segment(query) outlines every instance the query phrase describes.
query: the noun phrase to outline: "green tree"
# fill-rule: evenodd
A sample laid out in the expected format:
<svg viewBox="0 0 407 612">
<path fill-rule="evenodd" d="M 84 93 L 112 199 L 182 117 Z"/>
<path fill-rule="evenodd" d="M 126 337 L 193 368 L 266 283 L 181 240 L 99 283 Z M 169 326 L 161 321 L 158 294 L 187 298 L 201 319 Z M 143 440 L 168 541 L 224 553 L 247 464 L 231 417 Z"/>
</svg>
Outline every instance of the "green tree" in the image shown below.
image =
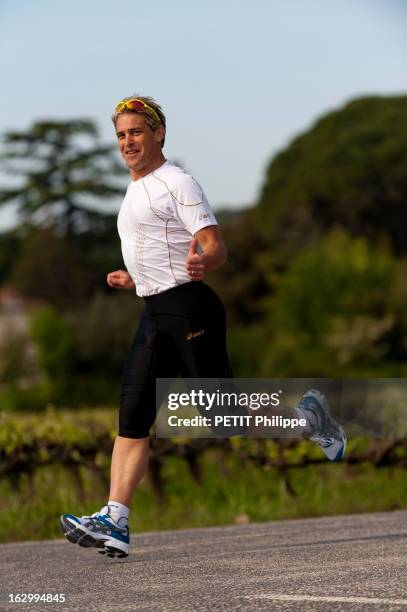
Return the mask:
<svg viewBox="0 0 407 612">
<path fill-rule="evenodd" d="M 405 159 L 407 147 L 407 96 L 371 97 L 354 100 L 339 110 L 327 114 L 308 131 L 297 138 L 283 151 L 274 158 L 268 168 L 258 207 L 258 226 L 268 237 L 273 248 L 273 265 L 282 267 L 305 246 L 312 244 L 331 228 L 341 226 L 353 236 L 362 235 L 370 240 L 390 243 L 396 255 L 407 254 L 407 176 Z"/>
<path fill-rule="evenodd" d="M 68 405 L 73 406 L 117 403 L 119 399 L 120 382 L 125 357 L 133 337 L 142 305 L 136 296 L 135 291 L 122 291 L 110 296 L 99 293 L 94 295 L 87 304 L 78 309 L 73 309 L 62 314 L 52 307 L 47 306 L 34 313 L 31 320 L 31 336 L 37 348 L 39 364 L 46 375 L 46 381 L 41 384 L 42 397 L 59 405 Z"/>
<path fill-rule="evenodd" d="M 53 305 L 59 309 L 65 309 L 84 302 L 92 293 L 98 281 L 102 285 L 102 279 L 95 279 L 95 272 L 90 265 L 86 264 L 84 255 L 79 248 L 75 248 L 66 237 L 57 236 L 52 227 L 33 229 L 22 243 L 19 255 L 16 258 L 7 281 L 14 286 L 19 292 L 27 296 L 43 300 Z"/>
<path fill-rule="evenodd" d="M 112 381 L 119 384 L 122 373 L 124 360 L 134 335 L 143 305 L 143 301 L 137 297 L 135 290 L 113 290 L 111 295 L 106 295 L 100 292 L 94 294 L 88 302 L 79 309 L 72 310 L 66 313 L 65 318 L 69 326 L 73 331 L 75 342 L 76 368 L 77 374 L 86 378 L 92 377 L 107 380 L 111 385 Z"/>
<path fill-rule="evenodd" d="M 35 122 L 27 131 L 9 131 L 2 138 L 2 150 L 0 156 L 3 163 L 4 171 L 12 175 L 14 179 L 21 178 L 17 186 L 0 188 L 0 204 L 15 203 L 21 221 L 30 225 L 56 226 L 59 232 L 71 236 L 76 233 L 88 230 L 103 232 L 109 216 L 102 213 L 100 206 L 101 202 L 123 193 L 123 186 L 117 177 L 125 171 L 115 158 L 115 147 L 103 145 L 99 139 L 97 128 L 91 120 L 77 119 L 76 120 Z"/>
<path fill-rule="evenodd" d="M 406 359 L 406 350 L 400 351 L 399 332 L 395 333 L 400 325 L 396 315 L 395 300 L 395 282 L 398 268 L 397 261 L 389 254 L 371 246 L 364 238 L 353 239 L 342 230 L 336 230 L 329 234 L 318 244 L 306 250 L 294 259 L 286 272 L 277 284 L 275 294 L 268 305 L 269 319 L 269 344 L 263 359 L 263 375 L 306 376 L 344 376 L 352 374 L 400 375 L 400 367 Z"/>
<path fill-rule="evenodd" d="M 263 255 L 270 247 L 269 242 L 257 227 L 254 208 L 227 214 L 223 213 L 217 215 L 222 228 L 222 233 L 228 252 L 228 256 L 226 264 L 208 276 L 209 282 L 220 294 L 225 304 L 229 322 L 234 325 L 246 325 L 258 322 L 260 311 L 260 300 L 268 291 L 267 279 L 263 269 L 259 263 Z"/>
<path fill-rule="evenodd" d="M 48 306 L 36 312 L 33 316 L 31 322 L 31 336 L 36 345 L 39 364 L 47 376 L 46 388 L 47 387 L 48 400 L 60 404 L 65 404 L 72 394 L 72 379 L 75 368 L 74 336 L 71 328 L 64 318 L 52 307 Z"/>
</svg>

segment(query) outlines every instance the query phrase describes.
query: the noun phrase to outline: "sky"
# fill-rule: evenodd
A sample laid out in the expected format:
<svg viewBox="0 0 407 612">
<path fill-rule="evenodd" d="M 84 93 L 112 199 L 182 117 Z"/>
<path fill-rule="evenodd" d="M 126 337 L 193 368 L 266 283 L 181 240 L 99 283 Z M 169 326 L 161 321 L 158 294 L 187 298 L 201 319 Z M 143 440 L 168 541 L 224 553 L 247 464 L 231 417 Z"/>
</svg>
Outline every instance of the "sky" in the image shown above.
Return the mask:
<svg viewBox="0 0 407 612">
<path fill-rule="evenodd" d="M 256 202 L 269 161 L 298 134 L 309 129 L 318 117 L 360 96 L 404 94 L 407 90 L 407 1 L 401 0 L 240 0 L 171 1 L 106 0 L 0 0 L 0 63 L 3 93 L 0 99 L 0 134 L 10 129 L 25 130 L 35 121 L 47 118 L 63 119 L 85 117 L 95 120 L 105 143 L 116 142 L 110 116 L 117 101 L 136 92 L 154 97 L 162 106 L 167 117 L 167 135 L 164 153 L 171 160 L 177 160 L 199 181 L 214 209 L 248 207 Z M 0 210 L 0 228 L 5 229 L 17 221 L 12 209 L 3 206 Z M 119 210 L 119 200 L 112 203 L 111 209 Z"/>
</svg>

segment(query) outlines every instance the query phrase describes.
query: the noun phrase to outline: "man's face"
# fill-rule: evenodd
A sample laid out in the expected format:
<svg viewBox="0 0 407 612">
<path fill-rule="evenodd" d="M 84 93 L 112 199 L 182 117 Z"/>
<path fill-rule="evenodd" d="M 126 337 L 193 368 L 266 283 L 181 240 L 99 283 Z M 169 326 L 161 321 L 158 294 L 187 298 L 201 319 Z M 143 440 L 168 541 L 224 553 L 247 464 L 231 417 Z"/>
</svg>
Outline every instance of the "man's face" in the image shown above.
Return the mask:
<svg viewBox="0 0 407 612">
<path fill-rule="evenodd" d="M 116 131 L 119 147 L 124 160 L 130 170 L 132 177 L 136 178 L 145 171 L 152 165 L 157 158 L 162 155 L 161 142 L 164 135 L 164 126 L 159 126 L 154 132 L 147 124 L 143 115 L 135 113 L 124 113 L 118 116 L 116 124 Z"/>
</svg>

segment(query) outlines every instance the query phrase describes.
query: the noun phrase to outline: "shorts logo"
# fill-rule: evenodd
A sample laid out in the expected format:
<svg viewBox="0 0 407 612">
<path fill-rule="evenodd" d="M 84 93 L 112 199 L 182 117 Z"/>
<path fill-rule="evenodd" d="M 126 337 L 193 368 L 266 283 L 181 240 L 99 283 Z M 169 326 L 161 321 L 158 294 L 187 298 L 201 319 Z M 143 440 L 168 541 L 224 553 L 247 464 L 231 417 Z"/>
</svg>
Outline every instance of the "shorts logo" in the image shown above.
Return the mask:
<svg viewBox="0 0 407 612">
<path fill-rule="evenodd" d="M 201 221 L 201 220 L 209 218 L 209 214 L 205 214 L 201 213 L 199 216 L 199 220 Z"/>
<path fill-rule="evenodd" d="M 196 332 L 192 332 L 188 333 L 187 338 L 188 341 L 195 337 L 197 337 L 205 334 L 205 330 L 203 329 Z"/>
</svg>

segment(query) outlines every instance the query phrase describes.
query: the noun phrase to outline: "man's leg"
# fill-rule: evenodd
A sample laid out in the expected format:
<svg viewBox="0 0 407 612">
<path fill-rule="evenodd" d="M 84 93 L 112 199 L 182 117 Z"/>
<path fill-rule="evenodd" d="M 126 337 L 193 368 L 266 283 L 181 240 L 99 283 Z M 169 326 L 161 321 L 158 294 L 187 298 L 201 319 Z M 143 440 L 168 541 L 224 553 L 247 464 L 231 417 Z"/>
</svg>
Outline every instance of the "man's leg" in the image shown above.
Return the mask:
<svg viewBox="0 0 407 612">
<path fill-rule="evenodd" d="M 117 436 L 115 441 L 112 455 L 111 470 L 111 479 L 109 500 L 113 500 L 129 507 L 136 488 L 138 484 L 146 473 L 148 468 L 149 454 L 149 437 L 137 439 L 126 438 L 121 436 Z"/>
<path fill-rule="evenodd" d="M 121 390 L 119 417 L 119 434 L 115 442 L 112 456 L 111 475 L 111 490 L 108 502 L 101 510 L 89 516 L 80 517 L 70 514 L 62 515 L 60 521 L 62 530 L 68 541 L 87 547 L 95 547 L 108 556 L 127 556 L 129 548 L 128 518 L 130 501 L 137 485 L 147 470 L 149 450 L 149 430 L 155 418 L 155 351 L 156 330 L 154 322 L 144 310 L 125 362 Z"/>
</svg>

